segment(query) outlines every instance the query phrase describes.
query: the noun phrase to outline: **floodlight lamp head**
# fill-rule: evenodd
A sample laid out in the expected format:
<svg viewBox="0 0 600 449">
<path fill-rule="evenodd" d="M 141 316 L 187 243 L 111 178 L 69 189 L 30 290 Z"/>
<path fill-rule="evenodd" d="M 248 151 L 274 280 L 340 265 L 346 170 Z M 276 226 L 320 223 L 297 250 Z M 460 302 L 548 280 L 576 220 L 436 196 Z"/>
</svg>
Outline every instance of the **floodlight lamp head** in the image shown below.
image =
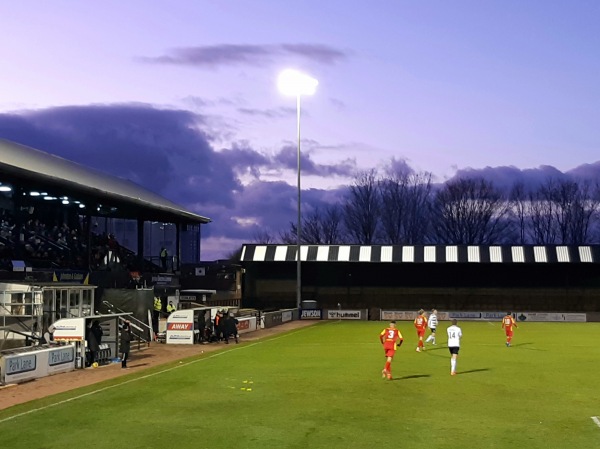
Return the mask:
<svg viewBox="0 0 600 449">
<path fill-rule="evenodd" d="M 315 93 L 318 84 L 318 80 L 296 70 L 290 69 L 286 69 L 279 74 L 278 81 L 278 87 L 281 93 L 289 96 L 312 95 Z"/>
</svg>

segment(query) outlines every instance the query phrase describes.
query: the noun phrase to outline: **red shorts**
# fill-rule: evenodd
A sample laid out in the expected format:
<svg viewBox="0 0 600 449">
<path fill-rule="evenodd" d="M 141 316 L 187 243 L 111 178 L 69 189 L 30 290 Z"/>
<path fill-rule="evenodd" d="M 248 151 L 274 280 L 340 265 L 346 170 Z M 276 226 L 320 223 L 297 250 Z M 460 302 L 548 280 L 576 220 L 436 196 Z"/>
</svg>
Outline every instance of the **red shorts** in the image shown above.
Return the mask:
<svg viewBox="0 0 600 449">
<path fill-rule="evenodd" d="M 513 331 L 508 329 L 506 329 L 506 336 L 508 336 L 512 337 L 513 335 Z"/>
<path fill-rule="evenodd" d="M 417 329 L 417 333 L 418 337 L 423 337 L 425 335 L 426 329 Z"/>
<path fill-rule="evenodd" d="M 394 357 L 396 350 L 394 349 L 384 349 L 386 358 L 387 357 Z"/>
</svg>

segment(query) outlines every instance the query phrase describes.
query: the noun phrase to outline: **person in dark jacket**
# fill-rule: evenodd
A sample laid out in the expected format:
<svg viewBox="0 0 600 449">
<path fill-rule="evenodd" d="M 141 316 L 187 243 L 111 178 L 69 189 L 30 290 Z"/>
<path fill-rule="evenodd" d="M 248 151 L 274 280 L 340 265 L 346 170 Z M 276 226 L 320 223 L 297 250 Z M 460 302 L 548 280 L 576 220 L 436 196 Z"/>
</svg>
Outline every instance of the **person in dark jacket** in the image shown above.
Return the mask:
<svg viewBox="0 0 600 449">
<path fill-rule="evenodd" d="M 94 320 L 90 329 L 92 345 L 90 348 L 92 355 L 92 365 L 94 362 L 98 362 L 98 357 L 101 343 L 103 335 L 103 330 L 98 320 Z"/>
<path fill-rule="evenodd" d="M 239 321 L 235 317 L 233 313 L 230 313 L 225 319 L 224 323 L 225 327 L 224 331 L 226 344 L 229 344 L 229 338 L 234 337 L 236 343 L 239 343 L 238 334 L 238 325 Z"/>
<path fill-rule="evenodd" d="M 96 359 L 99 349 L 99 345 L 94 334 L 91 326 L 86 328 L 85 337 L 87 347 L 85 365 L 88 367 L 92 365 Z"/>
<path fill-rule="evenodd" d="M 121 329 L 120 344 L 121 360 L 122 368 L 127 369 L 127 361 L 129 357 L 130 348 L 130 344 L 133 338 L 131 332 L 131 326 L 129 321 L 126 321 Z"/>
<path fill-rule="evenodd" d="M 224 315 L 222 311 L 218 311 L 214 319 L 214 330 L 216 337 L 217 341 L 219 341 L 223 340 L 224 336 Z"/>
</svg>

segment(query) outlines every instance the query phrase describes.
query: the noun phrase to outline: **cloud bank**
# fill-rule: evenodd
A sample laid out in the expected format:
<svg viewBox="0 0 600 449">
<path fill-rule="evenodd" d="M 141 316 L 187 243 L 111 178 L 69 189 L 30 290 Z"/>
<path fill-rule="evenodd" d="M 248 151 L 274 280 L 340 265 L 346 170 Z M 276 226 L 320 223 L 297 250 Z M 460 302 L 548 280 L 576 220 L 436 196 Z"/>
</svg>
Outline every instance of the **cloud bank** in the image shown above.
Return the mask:
<svg viewBox="0 0 600 449">
<path fill-rule="evenodd" d="M 283 57 L 297 57 L 303 60 L 328 65 L 333 65 L 349 57 L 348 53 L 336 48 L 322 44 L 314 44 L 298 43 L 295 44 L 261 45 L 239 44 L 223 44 L 206 46 L 179 47 L 168 50 L 165 54 L 155 57 L 143 57 L 139 58 L 142 62 L 160 64 L 192 66 L 202 68 L 215 68 L 223 66 L 245 65 L 264 66 Z"/>
<path fill-rule="evenodd" d="M 284 145 L 273 153 L 268 154 L 258 151 L 245 142 L 239 142 L 227 148 L 216 150 L 210 142 L 221 130 L 212 129 L 204 115 L 183 110 L 159 109 L 147 104 L 114 104 L 59 107 L 0 115 L 0 137 L 39 149 L 110 174 L 130 180 L 188 209 L 213 220 L 203 231 L 203 258 L 207 260 L 223 258 L 237 250 L 242 243 L 253 241 L 254 237 L 265 231 L 276 237 L 296 220 L 296 185 L 293 176 L 289 182 L 272 179 L 285 172 L 295 172 L 297 152 L 295 145 Z M 458 169 L 454 177 L 484 177 L 503 189 L 517 182 L 521 182 L 527 187 L 534 188 L 549 178 L 567 177 L 594 182 L 600 181 L 600 161 L 584 164 L 564 173 L 551 166 L 523 169 L 512 166 Z M 357 167 L 352 159 L 342 159 L 332 164 L 318 164 L 312 157 L 318 142 L 309 142 L 302 154 L 302 175 L 328 178 L 334 176 L 350 180 L 356 172 L 370 167 Z M 303 207 L 306 211 L 339 201 L 348 187 L 343 185 L 334 190 L 306 189 L 303 193 Z M 398 154 L 379 171 L 414 172 L 408 163 Z"/>
</svg>

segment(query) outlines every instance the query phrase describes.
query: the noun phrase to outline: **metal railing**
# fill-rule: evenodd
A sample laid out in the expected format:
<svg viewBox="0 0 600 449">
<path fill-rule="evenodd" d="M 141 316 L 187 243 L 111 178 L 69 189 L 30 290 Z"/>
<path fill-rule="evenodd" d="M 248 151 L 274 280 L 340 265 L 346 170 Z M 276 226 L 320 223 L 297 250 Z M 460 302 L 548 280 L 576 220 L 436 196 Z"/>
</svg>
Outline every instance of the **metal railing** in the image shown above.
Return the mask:
<svg viewBox="0 0 600 449">
<path fill-rule="evenodd" d="M 146 344 L 149 348 L 152 337 L 152 328 L 148 325 L 142 321 L 138 319 L 132 315 L 131 315 L 126 318 L 122 317 L 119 317 L 119 321 L 121 324 L 128 320 L 132 329 L 138 332 L 131 332 L 136 338 L 138 342 L 138 349 L 140 349 L 142 342 Z M 123 310 L 115 306 L 106 300 L 102 302 L 109 308 L 109 312 L 130 313 Z M 149 339 L 147 339 L 143 336 L 145 332 L 149 337 Z"/>
</svg>

